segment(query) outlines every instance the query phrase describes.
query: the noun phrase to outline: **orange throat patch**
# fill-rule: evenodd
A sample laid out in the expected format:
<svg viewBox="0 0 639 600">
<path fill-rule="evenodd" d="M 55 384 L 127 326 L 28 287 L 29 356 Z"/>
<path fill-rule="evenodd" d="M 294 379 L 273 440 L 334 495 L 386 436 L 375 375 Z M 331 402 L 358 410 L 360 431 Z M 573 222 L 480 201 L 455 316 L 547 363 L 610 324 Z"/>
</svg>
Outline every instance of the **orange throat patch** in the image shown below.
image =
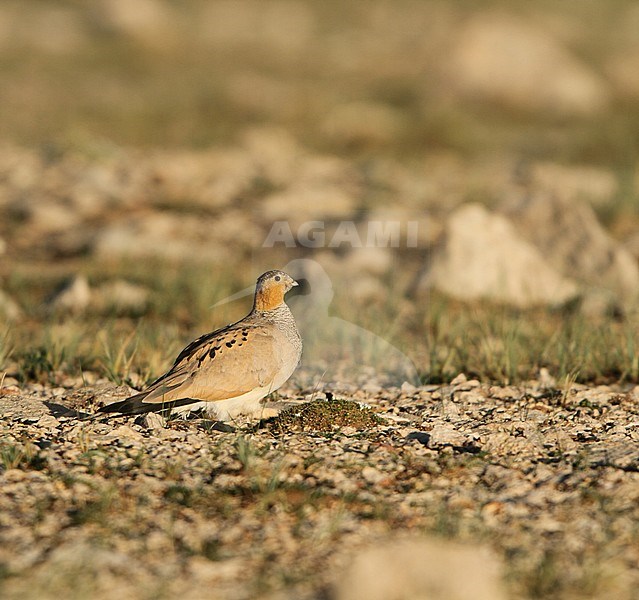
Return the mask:
<svg viewBox="0 0 639 600">
<path fill-rule="evenodd" d="M 284 289 L 280 286 L 269 286 L 261 289 L 256 293 L 255 300 L 255 309 L 262 311 L 266 311 L 273 310 L 279 306 L 284 302 Z"/>
</svg>

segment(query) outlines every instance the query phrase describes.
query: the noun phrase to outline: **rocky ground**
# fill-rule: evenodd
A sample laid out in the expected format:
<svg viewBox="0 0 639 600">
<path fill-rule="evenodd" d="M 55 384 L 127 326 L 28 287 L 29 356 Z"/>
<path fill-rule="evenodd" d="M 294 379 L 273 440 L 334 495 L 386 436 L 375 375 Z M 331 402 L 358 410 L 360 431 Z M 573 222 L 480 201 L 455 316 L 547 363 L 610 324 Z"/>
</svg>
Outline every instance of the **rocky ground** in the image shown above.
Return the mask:
<svg viewBox="0 0 639 600">
<path fill-rule="evenodd" d="M 430 1 L 320 3 L 307 0 L 237 1 L 102 0 L 74 1 L 6 0 L 0 4 L 0 43 L 4 110 L 0 111 L 0 540 L 0 595 L 4 598 L 243 598 L 339 600 L 435 597 L 439 598 L 639 599 L 639 364 L 636 340 L 639 330 L 639 13 L 635 1 L 563 3 Z M 308 281 L 311 292 L 289 300 L 303 336 L 305 377 L 299 376 L 275 403 L 293 403 L 292 409 L 262 422 L 223 429 L 201 419 L 79 419 L 160 375 L 187 341 L 244 315 L 249 299 L 218 305 L 275 266 Z M 433 385 L 391 387 L 405 380 Z M 398 235 L 375 236 L 392 224 Z M 273 230 L 291 233 L 273 244 Z"/>
<path fill-rule="evenodd" d="M 639 580 L 639 389 L 569 385 L 561 390 L 538 381 L 511 387 L 486 385 L 459 375 L 450 385 L 377 389 L 352 392 L 348 397 L 289 389 L 278 399 L 292 405 L 278 416 L 226 432 L 203 419 L 167 420 L 160 417 L 81 420 L 77 416 L 127 394 L 129 388 L 102 381 L 88 388 L 4 387 L 0 399 L 0 588 L 3 598 L 205 598 L 417 598 L 417 590 L 431 590 L 439 598 L 467 598 L 469 584 L 475 598 L 638 598 Z"/>
</svg>

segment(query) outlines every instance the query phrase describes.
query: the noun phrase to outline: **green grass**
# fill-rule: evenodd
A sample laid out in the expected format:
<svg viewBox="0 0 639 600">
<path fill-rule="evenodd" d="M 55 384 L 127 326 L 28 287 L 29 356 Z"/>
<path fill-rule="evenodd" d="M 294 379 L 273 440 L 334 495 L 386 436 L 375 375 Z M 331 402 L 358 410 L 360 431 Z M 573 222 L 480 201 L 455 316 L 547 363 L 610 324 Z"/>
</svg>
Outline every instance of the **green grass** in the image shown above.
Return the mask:
<svg viewBox="0 0 639 600">
<path fill-rule="evenodd" d="M 483 381 L 503 384 L 516 383 L 536 378 L 541 368 L 546 368 L 559 384 L 569 378 L 577 382 L 600 383 L 639 383 L 638 317 L 590 319 L 580 314 L 577 308 L 519 310 L 486 303 L 464 304 L 434 293 L 424 300 L 406 302 L 399 283 L 390 282 L 399 288 L 388 293 L 391 300 L 385 305 L 356 306 L 343 294 L 338 293 L 331 309 L 332 314 L 371 331 L 397 347 L 414 362 L 424 383 L 450 382 L 460 372 Z M 190 268 L 180 272 L 170 265 L 132 268 L 128 264 L 110 265 L 108 275 L 141 281 L 151 289 L 151 303 L 144 313 L 138 317 L 98 315 L 43 317 L 36 305 L 25 320 L 14 325 L 1 339 L 4 372 L 23 383 L 34 382 L 58 385 L 69 375 L 81 379 L 88 370 L 117 383 L 142 387 L 168 368 L 181 348 L 200 334 L 239 318 L 248 311 L 250 299 L 216 309 L 209 308 L 219 298 L 244 286 L 229 273 L 212 277 L 207 268 Z M 45 295 L 41 279 L 32 274 L 15 280 L 9 291 L 17 297 Z M 55 280 L 47 285 L 53 289 Z"/>
<path fill-rule="evenodd" d="M 14 443 L 4 440 L 0 440 L 0 470 L 16 469 L 27 470 L 38 470 L 43 469 L 46 465 L 46 460 L 42 455 L 39 448 L 30 441 L 23 443 Z"/>
</svg>

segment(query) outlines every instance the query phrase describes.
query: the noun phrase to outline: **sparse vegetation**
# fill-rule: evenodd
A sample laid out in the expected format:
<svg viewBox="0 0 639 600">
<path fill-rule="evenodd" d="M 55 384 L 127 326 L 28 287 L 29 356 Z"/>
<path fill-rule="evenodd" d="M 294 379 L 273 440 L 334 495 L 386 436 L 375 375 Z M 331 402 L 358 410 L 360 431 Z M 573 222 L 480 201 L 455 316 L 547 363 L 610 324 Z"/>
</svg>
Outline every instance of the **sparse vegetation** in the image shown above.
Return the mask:
<svg viewBox="0 0 639 600">
<path fill-rule="evenodd" d="M 516 308 L 485 302 L 461 302 L 434 292 L 420 297 L 415 282 L 437 244 L 446 213 L 463 202 L 480 202 L 495 209 L 524 190 L 537 165 L 593 169 L 603 177 L 605 191 L 596 197 L 572 172 L 565 187 L 577 186 L 611 237 L 639 258 L 639 103 L 636 7 L 632 1 L 559 3 L 492 0 L 480 8 L 469 2 L 222 2 L 149 0 L 128 20 L 129 3 L 61 1 L 13 0 L 0 4 L 2 92 L 0 163 L 0 581 L 0 596 L 9 600 L 53 598 L 200 598 L 204 589 L 223 598 L 333 599 L 333 578 L 362 547 L 408 533 L 490 546 L 503 561 L 508 597 L 534 600 L 633 599 L 639 588 L 639 454 L 636 447 L 639 312 L 608 307 L 592 316 L 576 301 L 554 308 Z M 160 376 L 187 341 L 245 315 L 249 299 L 212 307 L 250 282 L 247 272 L 315 254 L 308 248 L 265 251 L 259 214 L 268 200 L 288 192 L 293 199 L 282 214 L 292 221 L 323 218 L 328 231 L 338 220 L 419 219 L 425 222 L 419 248 L 397 248 L 387 265 L 377 254 L 354 267 L 373 273 L 361 298 L 349 271 L 334 285 L 329 314 L 373 333 L 402 351 L 415 364 L 424 387 L 383 387 L 374 377 L 331 399 L 332 381 L 307 382 L 301 370 L 281 398 L 298 402 L 274 418 L 221 431 L 205 421 L 170 418 L 153 429 L 132 419 L 81 421 L 55 411 L 63 405 L 87 414 Z M 605 91 L 603 108 L 564 113 L 513 106 L 502 99 L 460 94 L 446 59 L 473 15 L 511 15 L 552 41 Z M 65 310 L 52 310 L 47 301 L 62 282 L 84 276 L 92 292 L 117 280 L 144 288 L 146 301 L 119 308 L 87 298 Z M 149 222 L 160 230 L 160 244 L 139 255 L 117 254 L 118 236 L 99 251 L 96 240 L 114 223 L 126 228 Z M 341 271 L 350 250 L 321 248 Z M 321 211 L 343 193 L 350 205 L 327 216 Z M 355 351 L 346 337 L 336 344 L 346 357 Z M 553 181 L 543 193 L 573 193 Z M 160 252 L 183 243 L 188 255 Z M 133 250 L 149 239 L 133 231 Z M 223 249 L 200 261 L 201 248 Z M 334 347 L 322 359 L 334 365 Z"/>
<path fill-rule="evenodd" d="M 363 430 L 382 424 L 383 420 L 370 408 L 348 400 L 331 397 L 325 400 L 317 400 L 290 408 L 285 410 L 266 424 L 268 428 L 276 432 L 306 431 L 313 432 L 333 433 L 347 427 Z"/>
</svg>

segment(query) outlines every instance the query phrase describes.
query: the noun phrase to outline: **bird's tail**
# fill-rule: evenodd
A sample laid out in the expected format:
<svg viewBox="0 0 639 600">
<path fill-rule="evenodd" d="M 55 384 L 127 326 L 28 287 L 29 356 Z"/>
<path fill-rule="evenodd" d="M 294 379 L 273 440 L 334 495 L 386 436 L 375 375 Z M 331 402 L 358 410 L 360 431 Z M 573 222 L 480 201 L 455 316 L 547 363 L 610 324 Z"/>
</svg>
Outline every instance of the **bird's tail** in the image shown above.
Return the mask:
<svg viewBox="0 0 639 600">
<path fill-rule="evenodd" d="M 161 410 L 162 404 L 144 403 L 143 400 L 148 394 L 147 392 L 143 392 L 125 399 L 121 401 L 105 405 L 97 411 L 101 413 L 117 413 L 125 415 L 137 415 L 149 412 Z"/>
<path fill-rule="evenodd" d="M 124 400 L 106 405 L 102 407 L 97 411 L 100 413 L 117 413 L 123 415 L 137 415 L 144 414 L 149 412 L 168 413 L 174 408 L 199 402 L 191 398 L 185 398 L 164 402 L 144 402 L 144 399 L 149 395 L 149 390 L 132 396 Z"/>
</svg>

